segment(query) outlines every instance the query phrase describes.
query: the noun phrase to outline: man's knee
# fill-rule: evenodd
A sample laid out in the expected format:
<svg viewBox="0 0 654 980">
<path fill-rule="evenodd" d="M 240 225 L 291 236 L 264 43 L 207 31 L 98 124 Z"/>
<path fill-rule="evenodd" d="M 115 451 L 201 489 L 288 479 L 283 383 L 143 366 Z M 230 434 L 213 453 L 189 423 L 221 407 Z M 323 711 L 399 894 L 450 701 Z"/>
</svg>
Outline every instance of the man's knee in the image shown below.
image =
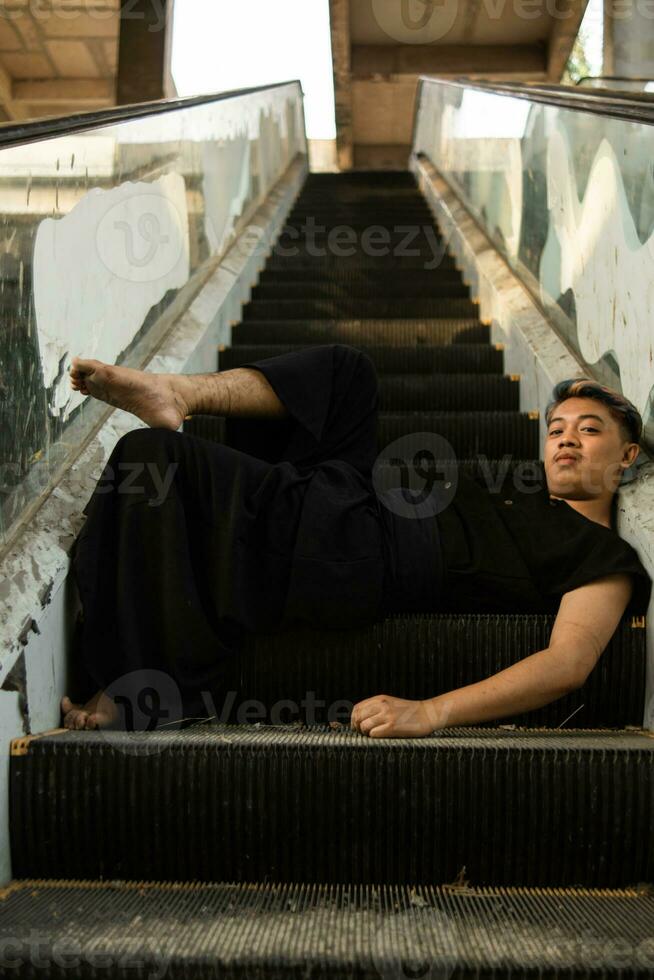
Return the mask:
<svg viewBox="0 0 654 980">
<path fill-rule="evenodd" d="M 162 455 L 167 456 L 176 455 L 177 443 L 180 434 L 170 429 L 159 427 L 146 427 L 131 430 L 122 436 L 117 442 L 114 448 L 114 453 L 122 459 L 134 462 L 142 462 L 158 460 Z"/>
<path fill-rule="evenodd" d="M 179 434 L 170 429 L 149 427 L 132 430 L 120 438 L 116 444 L 107 465 L 107 478 L 120 494 L 132 500 L 137 494 L 146 497 L 152 505 L 161 503 L 167 498 L 179 469 L 181 461 L 179 439 Z"/>
<path fill-rule="evenodd" d="M 337 365 L 342 367 L 345 363 L 349 363 L 349 369 L 346 373 L 350 383 L 355 389 L 357 393 L 363 400 L 370 399 L 371 403 L 376 404 L 378 393 L 378 376 L 376 367 L 369 355 L 354 346 L 345 344 L 335 344 L 334 347 L 338 349 L 335 356 L 339 359 Z"/>
</svg>

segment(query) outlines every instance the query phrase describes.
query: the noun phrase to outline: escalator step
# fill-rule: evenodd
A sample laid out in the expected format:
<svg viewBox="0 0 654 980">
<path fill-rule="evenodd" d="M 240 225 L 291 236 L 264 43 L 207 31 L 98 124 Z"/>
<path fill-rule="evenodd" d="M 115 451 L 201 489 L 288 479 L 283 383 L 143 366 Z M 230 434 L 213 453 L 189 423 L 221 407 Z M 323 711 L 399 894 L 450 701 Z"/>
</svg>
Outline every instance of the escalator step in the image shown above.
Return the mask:
<svg viewBox="0 0 654 980">
<path fill-rule="evenodd" d="M 337 227 L 357 230 L 362 233 L 365 229 L 375 229 L 375 236 L 382 227 L 385 231 L 400 230 L 406 235 L 413 227 L 420 229 L 429 226 L 436 237 L 441 238 L 440 233 L 434 224 L 434 218 L 428 208 L 418 207 L 406 207 L 393 210 L 377 208 L 360 209 L 348 208 L 318 208 L 310 206 L 301 210 L 295 210 L 288 215 L 283 227 L 284 231 L 291 229 L 303 233 L 310 229 L 318 232 L 324 229 L 331 230 Z"/>
<path fill-rule="evenodd" d="M 336 301 L 349 298 L 374 299 L 386 298 L 395 300 L 408 297 L 414 300 L 437 298 L 469 298 L 469 288 L 460 281 L 441 281 L 435 270 L 430 284 L 423 284 L 417 289 L 413 289 L 403 281 L 401 277 L 372 285 L 365 282 L 302 282 L 298 283 L 284 282 L 269 282 L 257 284 L 251 291 L 251 299 L 256 300 L 312 300 L 318 298 L 324 298 Z"/>
<path fill-rule="evenodd" d="M 414 176 L 409 170 L 404 169 L 388 170 L 358 169 L 348 171 L 344 173 L 328 172 L 313 172 L 308 174 L 304 187 L 308 189 L 330 187 L 343 188 L 344 189 L 349 187 L 358 188 L 362 187 L 366 190 L 376 190 L 380 188 L 392 188 L 393 192 L 404 187 L 416 189 L 416 182 Z"/>
<path fill-rule="evenodd" d="M 292 259 L 310 258 L 321 262 L 330 255 L 341 261 L 351 263 L 358 261 L 366 263 L 381 258 L 392 258 L 394 265 L 399 257 L 408 260 L 417 268 L 432 269 L 437 267 L 445 251 L 443 243 L 423 238 L 405 246 L 403 235 L 392 235 L 390 240 L 380 244 L 379 247 L 372 248 L 360 237 L 342 244 L 328 240 L 326 236 L 317 237 L 312 242 L 301 239 L 279 238 L 272 247 L 272 255 L 277 258 Z"/>
<path fill-rule="evenodd" d="M 488 344 L 490 337 L 490 328 L 473 317 L 456 319 L 404 318 L 390 320 L 379 318 L 347 319 L 315 319 L 307 318 L 293 322 L 283 319 L 249 320 L 236 325 L 232 332 L 233 344 L 282 343 L 288 344 L 325 343 L 341 342 L 356 344 L 360 342 L 398 346 L 413 346 L 421 350 L 427 350 L 429 346 L 443 345 Z"/>
<path fill-rule="evenodd" d="M 379 407 L 382 412 L 405 411 L 518 411 L 520 394 L 519 380 L 500 375 L 437 374 L 430 376 L 407 374 L 382 375 L 379 379 Z"/>
<path fill-rule="evenodd" d="M 463 885 L 389 886 L 246 883 L 135 883 L 30 879 L 11 882 L 2 894 L 4 935 L 13 937 L 9 955 L 12 977 L 34 977 L 34 936 L 39 936 L 38 963 L 50 978 L 65 976 L 64 968 L 75 957 L 75 976 L 81 979 L 125 975 L 140 980 L 168 977 L 288 980 L 340 980 L 345 977 L 369 980 L 424 976 L 462 980 L 502 977 L 586 980 L 589 976 L 651 978 L 651 923 L 654 917 L 654 898 L 643 889 L 626 890 L 477 888 Z"/>
<path fill-rule="evenodd" d="M 520 379 L 498 374 L 465 374 L 461 373 L 441 374 L 403 374 L 396 373 L 379 376 L 379 410 L 383 412 L 426 411 L 462 412 L 499 411 L 518 411 L 520 407 Z M 255 348 L 248 348 L 255 351 L 253 359 L 260 360 L 269 355 L 257 352 Z M 224 360 L 220 370 L 226 370 Z M 244 357 L 242 363 L 247 363 L 248 359 Z"/>
<path fill-rule="evenodd" d="M 436 372 L 443 373 L 484 374 L 501 373 L 503 369 L 503 350 L 484 344 L 454 344 L 440 347 L 373 345 L 356 344 L 357 348 L 370 357 L 379 373 L 397 373 L 428 374 Z M 227 370 L 255 360 L 277 356 L 300 349 L 297 344 L 241 344 L 219 349 L 219 370 Z"/>
<path fill-rule="evenodd" d="M 230 698 L 216 698 L 216 709 L 224 722 L 236 724 L 243 720 L 243 705 L 258 703 L 266 709 L 260 720 L 266 724 L 281 723 L 328 724 L 332 706 L 345 699 L 352 705 L 370 696 L 371 691 L 393 691 L 396 697 L 422 700 L 477 682 L 547 647 L 555 616 L 535 615 L 407 613 L 393 615 L 368 627 L 350 631 L 310 629 L 299 624 L 283 633 L 247 634 L 242 655 L 231 660 L 226 668 L 224 687 Z M 565 724 L 577 728 L 618 728 L 641 725 L 645 704 L 646 632 L 640 619 L 624 619 L 583 687 L 538 709 L 510 717 L 512 725 L 554 729 Z M 494 728 L 504 721 L 488 722 Z"/>
<path fill-rule="evenodd" d="M 259 284 L 288 283 L 315 283 L 334 282 L 339 284 L 348 283 L 356 284 L 367 283 L 374 289 L 381 283 L 387 282 L 389 278 L 388 269 L 350 270 L 346 268 L 324 269 L 317 266 L 311 270 L 286 268 L 273 270 L 266 267 L 259 275 Z M 394 276 L 394 281 L 403 283 L 408 290 L 418 290 L 433 283 L 435 277 L 440 280 L 461 282 L 461 272 L 453 267 L 440 267 L 433 270 L 408 269 Z"/>
<path fill-rule="evenodd" d="M 325 250 L 326 255 L 312 256 L 307 252 L 284 256 L 277 255 L 272 251 L 266 263 L 266 270 L 279 270 L 302 269 L 323 271 L 332 269 L 359 270 L 387 270 L 391 276 L 407 270 L 431 270 L 435 268 L 456 267 L 455 258 L 447 254 L 437 256 L 435 260 L 431 253 L 427 263 L 424 258 L 412 256 L 394 255 L 390 250 L 385 254 L 374 256 L 360 253 L 344 257 L 332 254 Z"/>
<path fill-rule="evenodd" d="M 335 300 L 326 299 L 252 300 L 243 306 L 242 319 L 325 319 L 361 317 L 368 318 L 422 317 L 427 318 L 475 318 L 478 314 L 478 306 L 468 299 L 416 299 L 412 298 L 364 299 L 353 297 L 345 297 Z"/>
<path fill-rule="evenodd" d="M 206 724 L 175 731 L 65 731 L 14 740 L 10 760 L 11 852 L 14 877 L 105 878 L 167 880 L 422 884 L 454 881 L 463 869 L 472 885 L 620 887 L 653 880 L 654 852 L 646 829 L 654 819 L 654 740 L 644 732 L 454 728 L 416 739 L 371 738 L 349 728 Z"/>
<path fill-rule="evenodd" d="M 421 432 L 436 433 L 450 444 L 454 453 L 461 457 L 473 457 L 479 454 L 491 458 L 498 458 L 506 454 L 513 454 L 519 458 L 537 458 L 539 442 L 538 418 L 514 411 L 474 412 L 424 412 L 380 412 L 378 418 L 378 451 L 382 452 L 388 445 L 401 437 Z M 184 431 L 203 438 L 211 439 L 229 445 L 230 420 L 219 416 L 194 415 L 184 420 Z M 259 429 L 264 422 L 273 430 L 278 420 L 256 419 Z M 240 426 L 247 420 L 234 419 Z"/>
<path fill-rule="evenodd" d="M 379 412 L 378 447 L 380 452 L 391 443 L 403 436 L 419 432 L 437 433 L 441 438 L 447 440 L 457 456 L 470 457 L 480 454 L 496 459 L 509 452 L 520 458 L 537 458 L 539 448 L 539 425 L 537 417 L 526 413 L 510 412 L 438 412 L 425 410 L 421 412 Z"/>
</svg>

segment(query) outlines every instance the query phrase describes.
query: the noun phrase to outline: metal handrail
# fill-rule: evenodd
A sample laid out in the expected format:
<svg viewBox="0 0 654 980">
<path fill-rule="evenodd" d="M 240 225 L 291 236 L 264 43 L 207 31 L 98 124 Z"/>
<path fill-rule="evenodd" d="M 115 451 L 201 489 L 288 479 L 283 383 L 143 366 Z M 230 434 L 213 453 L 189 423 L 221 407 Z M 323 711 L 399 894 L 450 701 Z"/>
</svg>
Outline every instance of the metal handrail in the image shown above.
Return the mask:
<svg viewBox="0 0 654 980">
<path fill-rule="evenodd" d="M 4 124 L 0 124 L 0 148 L 86 131 L 99 127 L 152 115 L 225 100 L 294 84 L 298 85 L 303 94 L 300 79 L 293 79 L 288 81 L 212 94 L 181 98 L 163 99 L 112 107 L 100 110 L 92 110 L 66 115 Z"/>
<path fill-rule="evenodd" d="M 589 88 L 582 91 L 575 86 L 551 85 L 540 83 L 494 82 L 483 82 L 476 80 L 453 79 L 421 75 L 419 79 L 419 87 L 429 84 L 445 84 L 465 89 L 473 89 L 491 94 L 504 95 L 577 111 L 589 112 L 607 117 L 618 118 L 654 125 L 654 102 L 649 94 L 627 93 L 616 90 L 593 89 Z M 419 97 L 415 104 L 417 113 Z"/>
</svg>

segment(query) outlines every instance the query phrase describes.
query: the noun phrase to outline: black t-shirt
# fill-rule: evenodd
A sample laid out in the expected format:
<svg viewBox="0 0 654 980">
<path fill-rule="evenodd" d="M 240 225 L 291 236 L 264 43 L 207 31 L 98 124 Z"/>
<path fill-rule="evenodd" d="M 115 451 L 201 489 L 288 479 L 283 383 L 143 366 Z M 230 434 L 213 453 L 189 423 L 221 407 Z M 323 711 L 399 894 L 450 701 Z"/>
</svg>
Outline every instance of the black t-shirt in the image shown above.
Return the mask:
<svg viewBox="0 0 654 980">
<path fill-rule="evenodd" d="M 482 481 L 460 473 L 454 499 L 437 516 L 445 572 L 443 608 L 453 611 L 500 612 L 556 612 L 562 595 L 602 576 L 620 572 L 631 573 L 635 588 L 628 609 L 631 614 L 646 613 L 651 589 L 651 581 L 635 550 L 614 531 L 585 517 L 564 501 L 550 499 L 543 470 L 528 486 L 519 484 L 510 477 L 498 488 L 490 488 Z"/>
</svg>

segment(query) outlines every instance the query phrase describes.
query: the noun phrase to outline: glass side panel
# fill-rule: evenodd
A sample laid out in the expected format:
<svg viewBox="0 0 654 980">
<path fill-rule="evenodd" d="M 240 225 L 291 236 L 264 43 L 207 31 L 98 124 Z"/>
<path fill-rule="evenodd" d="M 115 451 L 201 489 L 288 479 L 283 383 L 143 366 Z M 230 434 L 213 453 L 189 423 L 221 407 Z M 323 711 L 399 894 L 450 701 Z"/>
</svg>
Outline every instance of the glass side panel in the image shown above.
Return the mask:
<svg viewBox="0 0 654 980">
<path fill-rule="evenodd" d="M 29 503 L 53 485 L 59 471 L 106 411 L 106 406 L 71 390 L 67 371 L 74 355 L 116 363 L 140 365 L 197 286 L 203 265 L 226 251 L 231 242 L 298 154 L 307 155 L 300 84 L 289 84 L 180 108 L 67 135 L 0 149 L 0 407 L 0 546 Z"/>
<path fill-rule="evenodd" d="M 599 380 L 622 390 L 639 408 L 646 424 L 645 442 L 654 449 L 654 238 L 654 129 L 652 125 L 437 81 L 423 80 L 412 148 L 430 159 L 528 288 L 588 371 Z"/>
</svg>

